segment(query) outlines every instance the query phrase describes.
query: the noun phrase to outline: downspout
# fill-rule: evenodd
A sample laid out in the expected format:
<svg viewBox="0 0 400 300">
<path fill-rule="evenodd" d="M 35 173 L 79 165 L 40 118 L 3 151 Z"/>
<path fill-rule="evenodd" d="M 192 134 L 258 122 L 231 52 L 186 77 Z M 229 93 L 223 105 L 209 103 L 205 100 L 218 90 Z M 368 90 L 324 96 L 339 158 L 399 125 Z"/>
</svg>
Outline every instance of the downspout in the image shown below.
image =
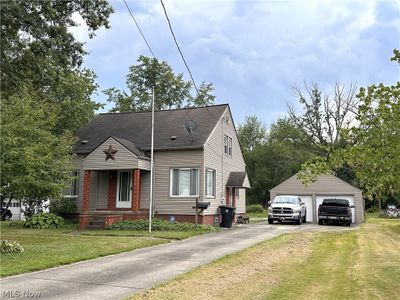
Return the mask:
<svg viewBox="0 0 400 300">
<path fill-rule="evenodd" d="M 221 119 L 222 125 L 221 124 L 223 148 L 221 162 L 222 167 L 221 170 L 221 204 L 226 204 L 226 199 L 224 199 L 225 192 L 224 185 L 224 157 L 225 145 L 224 126 L 224 120 L 225 116 Z"/>
</svg>

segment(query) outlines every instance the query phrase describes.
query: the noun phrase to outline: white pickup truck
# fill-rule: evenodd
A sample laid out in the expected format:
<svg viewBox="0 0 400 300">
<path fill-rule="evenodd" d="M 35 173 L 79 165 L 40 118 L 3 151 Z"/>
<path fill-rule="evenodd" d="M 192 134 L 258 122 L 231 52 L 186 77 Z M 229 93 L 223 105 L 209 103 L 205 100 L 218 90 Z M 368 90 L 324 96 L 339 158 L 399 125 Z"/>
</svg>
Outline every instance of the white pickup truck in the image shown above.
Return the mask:
<svg viewBox="0 0 400 300">
<path fill-rule="evenodd" d="M 300 196 L 286 195 L 281 195 L 276 197 L 270 204 L 268 208 L 268 223 L 273 224 L 275 220 L 280 222 L 285 221 L 295 221 L 299 226 L 302 221 L 306 223 L 306 216 L 307 212 L 306 210 L 306 206 L 301 200 Z"/>
</svg>

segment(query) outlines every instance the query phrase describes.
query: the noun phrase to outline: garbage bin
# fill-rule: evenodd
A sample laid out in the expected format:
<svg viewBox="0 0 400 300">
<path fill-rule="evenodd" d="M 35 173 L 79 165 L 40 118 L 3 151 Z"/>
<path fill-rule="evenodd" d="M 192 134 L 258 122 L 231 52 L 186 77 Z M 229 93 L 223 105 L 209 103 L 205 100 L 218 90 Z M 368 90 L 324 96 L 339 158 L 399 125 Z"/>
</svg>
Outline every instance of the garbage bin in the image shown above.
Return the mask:
<svg viewBox="0 0 400 300">
<path fill-rule="evenodd" d="M 230 206 L 222 205 L 220 207 L 219 205 L 221 215 L 222 217 L 222 222 L 220 223 L 220 227 L 231 228 L 233 219 L 234 219 L 235 213 L 236 208 Z"/>
</svg>

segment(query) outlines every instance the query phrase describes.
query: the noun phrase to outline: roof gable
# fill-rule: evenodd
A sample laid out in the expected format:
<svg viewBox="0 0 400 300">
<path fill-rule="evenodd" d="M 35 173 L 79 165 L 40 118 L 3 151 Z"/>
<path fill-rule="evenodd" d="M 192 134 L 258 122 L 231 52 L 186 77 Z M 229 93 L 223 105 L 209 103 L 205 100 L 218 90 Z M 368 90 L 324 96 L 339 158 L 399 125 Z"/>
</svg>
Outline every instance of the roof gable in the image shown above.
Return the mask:
<svg viewBox="0 0 400 300">
<path fill-rule="evenodd" d="M 159 111 L 155 112 L 154 141 L 154 150 L 187 149 L 199 149 L 203 147 L 205 142 L 216 125 L 221 116 L 228 106 L 227 104 L 213 106 L 172 110 Z M 111 136 L 117 137 L 129 143 L 134 143 L 136 148 L 140 150 L 146 151 L 150 149 L 151 137 L 151 112 L 139 112 L 137 113 L 112 113 L 100 114 L 76 133 L 80 140 L 75 146 L 74 152 L 78 154 L 87 154 L 94 150 L 102 141 Z M 190 124 L 195 124 L 195 129 L 191 135 L 185 127 L 186 121 L 194 121 Z M 82 141 L 88 141 L 83 144 Z"/>
<path fill-rule="evenodd" d="M 316 181 L 309 184 L 307 186 L 303 184 L 301 180 L 297 179 L 297 173 L 270 190 L 278 193 L 283 192 L 289 189 L 289 192 L 296 191 L 299 193 L 324 192 L 328 192 L 341 190 L 343 193 L 354 192 L 361 192 L 361 190 L 355 187 L 341 179 L 333 175 L 328 174 L 320 175 L 318 176 Z"/>
<path fill-rule="evenodd" d="M 128 167 L 132 169 L 137 168 L 139 165 L 138 160 L 148 160 L 148 158 L 145 158 L 136 154 L 130 149 L 129 149 L 118 140 L 113 137 L 109 137 L 99 145 L 88 155 L 83 159 L 83 168 L 87 170 L 102 170 L 121 169 L 125 169 Z M 106 155 L 111 152 L 113 156 Z"/>
</svg>

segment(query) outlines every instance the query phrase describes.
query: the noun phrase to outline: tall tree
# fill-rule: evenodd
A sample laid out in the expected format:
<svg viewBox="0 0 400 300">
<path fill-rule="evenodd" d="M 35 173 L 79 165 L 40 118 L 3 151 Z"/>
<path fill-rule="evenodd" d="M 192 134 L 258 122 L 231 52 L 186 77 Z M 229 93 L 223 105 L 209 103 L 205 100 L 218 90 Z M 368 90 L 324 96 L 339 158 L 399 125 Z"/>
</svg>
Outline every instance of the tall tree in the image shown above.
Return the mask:
<svg viewBox="0 0 400 300">
<path fill-rule="evenodd" d="M 109 27 L 108 19 L 113 10 L 106 0 L 87 0 L 65 1 L 39 0 L 26 1 L 22 0 L 15 0 L 11 1 L 3 1 L 0 6 L 1 22 L 0 52 L 1 68 L 0 72 L 1 84 L 1 93 L 4 101 L 17 94 L 21 85 L 28 85 L 38 92 L 44 94 L 47 101 L 62 102 L 63 111 L 71 124 L 62 124 L 67 118 L 60 114 L 60 119 L 56 126 L 60 128 L 75 129 L 91 118 L 95 109 L 100 106 L 89 98 L 97 86 L 93 83 L 94 73 L 79 69 L 86 53 L 81 42 L 76 40 L 70 29 L 79 25 L 75 17 L 80 16 L 86 24 L 89 31 L 89 36 L 93 37 L 96 30 L 102 26 Z"/>
<path fill-rule="evenodd" d="M 62 135 L 54 134 L 53 130 L 56 123 L 59 109 L 56 105 L 41 100 L 42 96 L 38 95 L 31 87 L 24 87 L 14 96 L 10 96 L 6 102 L 2 96 L 0 99 L 2 115 L 1 120 L 1 138 L 0 142 L 1 152 L 1 175 L 0 192 L 4 198 L 9 198 L 8 206 L 11 199 L 22 200 L 41 201 L 52 196 L 58 196 L 69 179 L 70 160 L 74 139 L 72 135 L 66 131 Z"/>
<path fill-rule="evenodd" d="M 114 112 L 145 111 L 151 110 L 151 92 L 154 87 L 155 93 L 155 109 L 157 110 L 197 106 L 204 106 L 214 103 L 215 96 L 211 94 L 213 90 L 212 84 L 207 84 L 203 82 L 200 86 L 198 95 L 192 97 L 192 82 L 183 80 L 183 73 L 175 74 L 167 62 L 148 57 L 141 55 L 137 60 L 138 64 L 131 66 L 128 73 L 126 83 L 130 93 L 114 88 L 110 88 L 103 92 L 108 96 L 108 101 L 114 103 L 114 107 L 110 110 Z"/>
<path fill-rule="evenodd" d="M 244 151 L 249 151 L 253 150 L 256 146 L 264 143 L 266 139 L 266 131 L 265 127 L 261 122 L 254 114 L 250 116 L 246 116 L 244 123 L 239 125 L 238 129 L 238 133 L 239 139 L 241 146 Z"/>
<path fill-rule="evenodd" d="M 354 111 L 357 100 L 355 96 L 356 92 L 356 87 L 351 83 L 347 89 L 343 84 L 336 83 L 332 95 L 326 94 L 324 95 L 316 83 L 312 83 L 311 87 L 305 84 L 305 93 L 299 89 L 295 89 L 299 102 L 302 107 L 302 113 L 297 114 L 293 106 L 288 106 L 288 112 L 291 119 L 297 126 L 307 134 L 313 146 L 313 150 L 321 156 L 329 157 L 329 154 L 336 148 L 342 146 L 341 130 L 349 127 L 354 118 Z"/>
<path fill-rule="evenodd" d="M 384 84 L 372 85 L 366 88 L 361 88 L 357 96 L 359 103 L 357 117 L 358 126 L 343 131 L 350 143 L 345 149 L 337 149 L 333 154 L 331 160 L 327 161 L 323 159 L 319 159 L 311 163 L 305 165 L 300 177 L 306 182 L 314 179 L 318 174 L 329 172 L 345 164 L 350 165 L 354 170 L 364 192 L 369 198 L 378 200 L 379 209 L 381 209 L 381 202 L 385 200 L 389 197 L 394 197 L 400 194 L 400 133 L 399 129 L 400 119 L 400 81 L 397 81 L 393 86 L 385 86 Z M 400 63 L 400 52 L 394 49 L 394 57 L 391 59 Z"/>
<path fill-rule="evenodd" d="M 307 135 L 294 124 L 291 119 L 285 118 L 279 119 L 271 125 L 267 135 L 267 131 L 258 119 L 254 115 L 246 118 L 247 122 L 239 126 L 239 138 L 241 142 L 246 163 L 246 168 L 252 187 L 247 193 L 247 197 L 250 203 L 260 203 L 264 205 L 269 198 L 269 189 L 270 189 L 296 173 L 301 169 L 301 165 L 313 156 L 310 150 L 310 146 Z"/>
</svg>

